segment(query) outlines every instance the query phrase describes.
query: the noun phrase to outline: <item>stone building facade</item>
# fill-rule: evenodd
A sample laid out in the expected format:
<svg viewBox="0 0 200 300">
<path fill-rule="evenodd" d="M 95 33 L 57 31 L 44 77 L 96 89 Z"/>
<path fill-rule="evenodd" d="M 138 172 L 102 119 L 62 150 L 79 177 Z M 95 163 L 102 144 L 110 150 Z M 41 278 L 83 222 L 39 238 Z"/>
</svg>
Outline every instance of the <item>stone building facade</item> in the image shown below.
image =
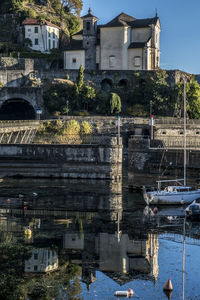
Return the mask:
<svg viewBox="0 0 200 300">
<path fill-rule="evenodd" d="M 31 49 L 45 53 L 49 53 L 51 49 L 55 48 L 59 48 L 59 36 L 60 28 L 57 26 L 48 21 L 44 20 L 45 21 L 40 21 L 36 19 L 31 18 L 26 18 L 22 23 L 23 28 L 24 26 L 24 38 L 30 40 L 32 44 L 30 47 Z"/>
<path fill-rule="evenodd" d="M 157 15 L 153 18 L 143 19 L 137 19 L 124 13 L 122 13 L 106 24 L 98 26 L 97 24 L 98 18 L 93 15 L 90 8 L 88 14 L 82 17 L 83 23 L 83 29 L 72 37 L 71 41 L 64 52 L 64 68 L 69 70 L 78 69 L 79 70 L 81 63 L 86 70 L 154 70 L 158 68 L 160 64 L 160 34 L 161 28 L 159 19 Z"/>
</svg>

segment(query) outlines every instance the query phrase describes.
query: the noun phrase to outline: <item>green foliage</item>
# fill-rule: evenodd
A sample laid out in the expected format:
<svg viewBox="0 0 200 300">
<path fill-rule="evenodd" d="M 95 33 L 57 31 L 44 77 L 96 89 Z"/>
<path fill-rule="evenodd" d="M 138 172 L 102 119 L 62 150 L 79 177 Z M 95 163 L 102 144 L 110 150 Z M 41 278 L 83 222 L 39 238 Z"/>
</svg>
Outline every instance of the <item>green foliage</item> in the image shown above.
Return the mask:
<svg viewBox="0 0 200 300">
<path fill-rule="evenodd" d="M 71 12 L 70 11 L 74 13 L 79 16 L 83 6 L 83 1 L 81 0 L 62 0 L 62 3 L 63 11 L 67 12 Z"/>
<path fill-rule="evenodd" d="M 1 91 L 4 87 L 4 84 L 0 81 L 0 89 Z"/>
<path fill-rule="evenodd" d="M 116 113 L 116 114 L 121 112 L 121 100 L 119 96 L 120 95 L 118 95 L 115 93 L 111 93 L 110 96 L 110 110 L 111 114 Z"/>
<path fill-rule="evenodd" d="M 136 105 L 129 106 L 127 109 L 127 113 L 132 116 L 137 117 L 147 117 L 149 112 L 147 111 L 145 106 L 140 104 L 134 104 Z"/>
<path fill-rule="evenodd" d="M 22 288 L 22 282 L 21 277 L 23 273 L 24 269 L 24 260 L 30 258 L 29 248 L 18 243 L 16 239 L 10 234 L 6 233 L 2 238 L 0 245 L 0 299 L 11 300 L 26 299 L 24 292 Z"/>
<path fill-rule="evenodd" d="M 76 116 L 89 116 L 89 115 L 88 111 L 80 110 L 82 111 L 75 111 L 72 113 Z"/>
<path fill-rule="evenodd" d="M 55 111 L 61 111 L 65 113 L 66 103 L 68 101 L 70 109 L 70 112 L 76 105 L 77 104 L 73 102 L 75 95 L 75 90 L 74 86 L 70 86 L 65 84 L 54 84 L 49 87 L 49 86 L 46 87 L 44 93 L 44 101 L 45 105 L 50 113 L 52 113 Z"/>
<path fill-rule="evenodd" d="M 25 39 L 24 40 L 24 46 L 27 47 L 32 47 L 32 43 L 31 39 L 27 38 Z"/>
<path fill-rule="evenodd" d="M 29 8 L 27 12 L 27 17 L 33 18 L 37 18 L 35 17 L 37 16 L 35 11 L 31 8 Z"/>
<path fill-rule="evenodd" d="M 91 124 L 87 123 L 89 122 L 83 121 L 81 124 L 81 134 L 84 135 L 91 134 L 92 132 L 92 128 Z"/>
<path fill-rule="evenodd" d="M 199 119 L 200 117 L 200 87 L 197 81 L 196 81 L 193 76 L 190 81 L 186 83 L 186 93 L 187 105 L 186 110 L 187 108 L 187 114 L 188 114 L 190 118 L 197 119 Z M 184 90 L 184 86 L 183 82 L 179 82 L 176 86 L 176 94 L 178 102 L 177 105 L 179 110 L 182 111 L 182 117 L 183 115 L 183 106 Z"/>
<path fill-rule="evenodd" d="M 75 120 L 71 120 L 67 122 L 64 128 L 63 133 L 63 134 L 68 135 L 79 135 L 80 131 L 80 127 L 79 123 Z"/>
<path fill-rule="evenodd" d="M 140 104 L 145 106 L 146 110 L 150 110 L 150 100 L 152 104 L 152 113 L 159 115 L 165 115 L 173 112 L 174 107 L 173 88 L 170 87 L 167 80 L 168 76 L 165 70 L 160 69 L 153 72 L 147 72 L 143 74 L 139 72 L 134 73 L 134 80 L 135 82 L 131 97 L 131 101 L 128 102 L 129 106 L 135 104 Z"/>
<path fill-rule="evenodd" d="M 84 69 L 82 64 L 79 69 L 78 76 L 77 75 L 76 83 L 79 89 L 83 86 L 84 80 Z"/>
<path fill-rule="evenodd" d="M 96 109 L 98 113 L 103 114 L 107 114 L 109 112 L 110 104 L 109 97 L 109 93 L 106 92 L 101 90 L 102 91 L 98 91 L 97 94 L 96 98 L 97 100 L 97 104 Z"/>
<path fill-rule="evenodd" d="M 65 20 L 66 24 L 68 29 L 71 36 L 78 32 L 80 29 L 81 28 L 79 19 L 77 17 L 70 13 L 68 13 L 67 15 L 66 13 Z"/>
<path fill-rule="evenodd" d="M 66 77 L 66 79 L 69 80 L 70 78 L 69 74 L 67 72 Z"/>
</svg>

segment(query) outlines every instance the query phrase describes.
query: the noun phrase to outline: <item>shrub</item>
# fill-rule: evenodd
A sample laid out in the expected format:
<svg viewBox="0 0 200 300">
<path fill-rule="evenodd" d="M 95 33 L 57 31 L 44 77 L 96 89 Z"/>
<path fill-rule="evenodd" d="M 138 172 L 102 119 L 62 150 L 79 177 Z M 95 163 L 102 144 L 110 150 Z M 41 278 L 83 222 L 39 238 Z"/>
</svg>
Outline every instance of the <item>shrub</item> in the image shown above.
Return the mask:
<svg viewBox="0 0 200 300">
<path fill-rule="evenodd" d="M 92 128 L 91 124 L 87 123 L 89 122 L 83 121 L 81 124 L 81 134 L 85 135 L 93 133 L 92 132 Z"/>
<path fill-rule="evenodd" d="M 129 106 L 127 109 L 127 113 L 132 116 L 139 117 L 147 117 L 148 115 L 148 113 L 145 106 L 140 104 L 134 104 L 136 105 Z"/>
<path fill-rule="evenodd" d="M 111 114 L 116 113 L 120 113 L 121 111 L 121 100 L 118 94 L 114 93 L 111 93 L 110 96 L 110 110 Z"/>
<path fill-rule="evenodd" d="M 87 111 L 75 111 L 72 113 L 76 116 L 89 116 L 89 112 Z"/>
</svg>

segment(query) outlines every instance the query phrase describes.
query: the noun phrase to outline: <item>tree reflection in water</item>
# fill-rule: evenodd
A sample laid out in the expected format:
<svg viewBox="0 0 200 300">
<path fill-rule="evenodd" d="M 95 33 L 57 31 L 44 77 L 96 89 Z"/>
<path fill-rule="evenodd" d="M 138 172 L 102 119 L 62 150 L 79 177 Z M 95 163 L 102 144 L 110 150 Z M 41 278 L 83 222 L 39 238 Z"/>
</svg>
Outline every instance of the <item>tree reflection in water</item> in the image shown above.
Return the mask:
<svg viewBox="0 0 200 300">
<path fill-rule="evenodd" d="M 80 273 L 80 267 L 70 263 L 67 256 L 63 251 L 60 262 L 66 262 L 62 264 L 57 272 L 45 274 L 39 274 L 29 276 L 25 275 L 24 270 L 25 261 L 30 259 L 32 247 L 29 245 L 24 245 L 19 241 L 10 233 L 1 233 L 0 254 L 0 299 L 9 300 L 28 300 L 26 299 L 34 300 L 39 299 L 50 300 L 60 295 L 64 296 L 67 292 L 69 299 L 79 299 L 73 297 L 81 293 L 81 286 L 79 278 Z"/>
</svg>

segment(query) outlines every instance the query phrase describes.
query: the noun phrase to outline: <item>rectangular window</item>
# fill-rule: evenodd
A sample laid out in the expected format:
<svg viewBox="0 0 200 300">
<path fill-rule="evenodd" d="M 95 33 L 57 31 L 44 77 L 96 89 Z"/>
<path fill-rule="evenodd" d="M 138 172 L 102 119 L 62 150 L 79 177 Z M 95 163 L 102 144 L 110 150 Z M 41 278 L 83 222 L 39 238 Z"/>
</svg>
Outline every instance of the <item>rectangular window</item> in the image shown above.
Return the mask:
<svg viewBox="0 0 200 300">
<path fill-rule="evenodd" d="M 76 63 L 76 58 L 73 58 L 72 61 L 72 63 Z"/>
<path fill-rule="evenodd" d="M 51 40 L 49 38 L 48 43 L 49 45 L 49 49 L 51 49 Z"/>
<path fill-rule="evenodd" d="M 35 45 L 36 45 L 40 44 L 38 43 L 38 39 L 35 39 Z"/>
<path fill-rule="evenodd" d="M 140 63 L 141 57 L 139 56 L 135 56 L 134 59 L 134 66 L 136 67 L 140 67 L 141 65 L 141 61 Z"/>
<path fill-rule="evenodd" d="M 34 260 L 37 260 L 38 258 L 38 253 L 34 253 Z"/>
<path fill-rule="evenodd" d="M 29 27 L 28 32 L 31 32 L 31 28 L 30 29 Z"/>
<path fill-rule="evenodd" d="M 35 33 L 38 33 L 38 27 L 35 27 L 34 30 Z"/>
<path fill-rule="evenodd" d="M 49 27 L 48 32 L 48 36 L 50 39 L 51 35 L 51 29 Z"/>
<path fill-rule="evenodd" d="M 34 271 L 37 271 L 38 270 L 38 266 L 36 265 L 34 265 Z"/>
<path fill-rule="evenodd" d="M 55 40 L 53 40 L 53 48 L 55 48 Z"/>
<path fill-rule="evenodd" d="M 109 66 L 110 68 L 115 67 L 116 61 L 116 60 L 115 56 L 110 56 L 109 59 Z"/>
<path fill-rule="evenodd" d="M 53 29 L 53 37 L 55 40 L 55 29 Z"/>
</svg>

